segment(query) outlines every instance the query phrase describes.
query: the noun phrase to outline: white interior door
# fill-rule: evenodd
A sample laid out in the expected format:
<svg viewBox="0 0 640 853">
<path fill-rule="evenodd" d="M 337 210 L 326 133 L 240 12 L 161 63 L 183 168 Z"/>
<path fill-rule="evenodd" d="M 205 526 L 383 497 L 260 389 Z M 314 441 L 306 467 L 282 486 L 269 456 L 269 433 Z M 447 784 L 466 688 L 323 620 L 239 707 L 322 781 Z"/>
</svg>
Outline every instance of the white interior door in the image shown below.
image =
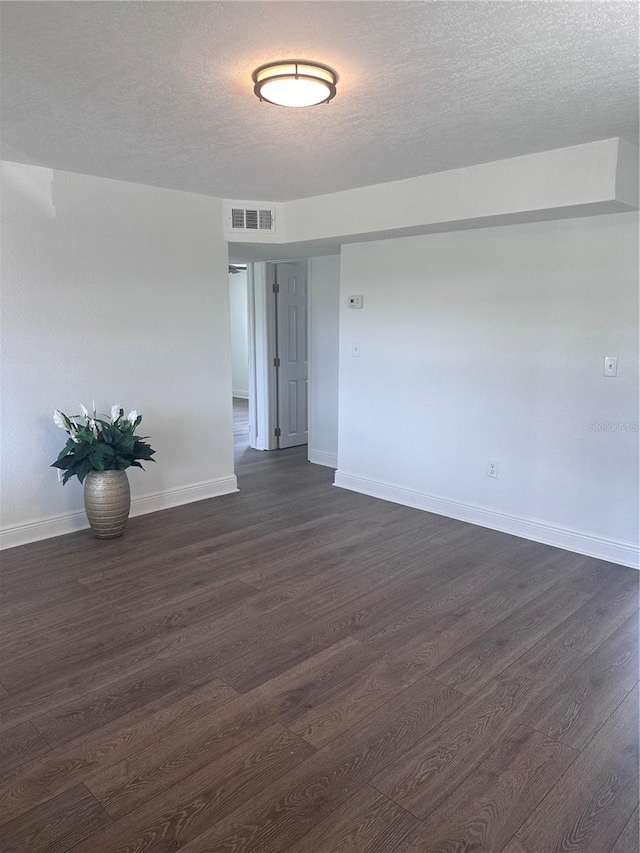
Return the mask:
<svg viewBox="0 0 640 853">
<path fill-rule="evenodd" d="M 278 410 L 279 448 L 308 444 L 308 354 L 307 331 L 308 294 L 308 270 L 306 261 L 276 264 L 277 385 L 278 391 Z"/>
</svg>

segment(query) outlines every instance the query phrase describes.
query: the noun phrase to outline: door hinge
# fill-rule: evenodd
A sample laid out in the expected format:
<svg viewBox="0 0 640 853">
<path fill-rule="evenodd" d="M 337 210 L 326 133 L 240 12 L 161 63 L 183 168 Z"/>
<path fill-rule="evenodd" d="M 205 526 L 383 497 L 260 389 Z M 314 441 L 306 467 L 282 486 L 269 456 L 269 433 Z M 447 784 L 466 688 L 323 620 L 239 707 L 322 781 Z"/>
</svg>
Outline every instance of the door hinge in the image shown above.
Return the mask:
<svg viewBox="0 0 640 853">
<path fill-rule="evenodd" d="M 275 358 L 274 359 L 274 367 L 279 367 L 281 366 L 281 362 L 279 358 L 277 357 Z"/>
<path fill-rule="evenodd" d="M 280 289 L 279 286 L 280 285 L 276 282 L 274 283 L 273 284 L 273 292 L 274 294 L 278 294 Z"/>
<path fill-rule="evenodd" d="M 274 431 L 275 437 L 279 438 L 280 436 L 281 438 L 281 428 L 277 427 L 276 427 Z"/>
</svg>

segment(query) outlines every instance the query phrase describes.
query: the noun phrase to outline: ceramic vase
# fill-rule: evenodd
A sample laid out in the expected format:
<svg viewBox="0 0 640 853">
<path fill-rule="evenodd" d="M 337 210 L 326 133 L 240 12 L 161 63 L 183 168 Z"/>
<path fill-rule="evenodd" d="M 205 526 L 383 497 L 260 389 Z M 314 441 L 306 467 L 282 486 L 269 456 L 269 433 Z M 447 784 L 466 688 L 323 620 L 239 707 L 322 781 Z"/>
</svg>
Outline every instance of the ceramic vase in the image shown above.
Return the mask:
<svg viewBox="0 0 640 853">
<path fill-rule="evenodd" d="M 86 477 L 84 483 L 84 499 L 85 509 L 90 526 L 96 538 L 107 539 L 116 538 L 122 535 L 128 520 L 130 509 L 130 489 L 126 471 L 109 470 L 101 472 L 92 470 Z"/>
</svg>

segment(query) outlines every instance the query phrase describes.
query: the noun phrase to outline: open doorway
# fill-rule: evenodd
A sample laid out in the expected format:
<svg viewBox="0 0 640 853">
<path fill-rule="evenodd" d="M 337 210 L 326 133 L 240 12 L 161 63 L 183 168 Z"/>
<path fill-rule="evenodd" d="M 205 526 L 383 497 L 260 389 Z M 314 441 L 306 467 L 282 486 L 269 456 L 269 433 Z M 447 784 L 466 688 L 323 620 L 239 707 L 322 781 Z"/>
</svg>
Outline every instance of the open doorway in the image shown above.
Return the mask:
<svg viewBox="0 0 640 853">
<path fill-rule="evenodd" d="M 308 386 L 309 356 L 308 337 L 309 311 L 308 261 L 302 260 L 248 264 L 236 263 L 229 265 L 234 441 L 237 455 L 247 449 L 272 450 L 307 445 L 309 432 L 308 419 Z"/>
</svg>

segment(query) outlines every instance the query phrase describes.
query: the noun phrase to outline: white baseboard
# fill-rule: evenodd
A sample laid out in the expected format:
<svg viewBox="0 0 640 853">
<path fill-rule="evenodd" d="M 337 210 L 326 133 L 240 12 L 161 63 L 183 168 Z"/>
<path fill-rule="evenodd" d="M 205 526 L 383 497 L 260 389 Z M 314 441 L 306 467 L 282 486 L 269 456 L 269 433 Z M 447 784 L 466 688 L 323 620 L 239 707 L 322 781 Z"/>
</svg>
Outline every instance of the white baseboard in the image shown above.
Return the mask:
<svg viewBox="0 0 640 853">
<path fill-rule="evenodd" d="M 233 391 L 232 389 L 232 395 L 234 398 L 247 399 L 248 401 L 249 395 L 248 391 L 244 390 L 238 390 L 234 389 Z"/>
<path fill-rule="evenodd" d="M 308 460 L 312 463 L 321 465 L 335 469 L 338 467 L 337 458 L 337 454 L 334 454 L 309 448 L 308 453 Z"/>
<path fill-rule="evenodd" d="M 336 471 L 334 485 L 345 489 L 452 518 L 588 556 L 638 569 L 639 565 L 638 548 L 628 543 L 602 538 L 564 528 L 536 520 L 513 516 L 476 506 L 449 500 L 386 483 Z"/>
<path fill-rule="evenodd" d="M 193 484 L 133 498 L 131 504 L 131 517 L 142 515 L 197 501 L 232 493 L 238 491 L 236 476 L 231 476 Z M 89 527 L 84 510 L 70 513 L 58 515 L 17 525 L 4 527 L 0 531 L 0 549 L 6 549 L 78 531 Z"/>
</svg>

